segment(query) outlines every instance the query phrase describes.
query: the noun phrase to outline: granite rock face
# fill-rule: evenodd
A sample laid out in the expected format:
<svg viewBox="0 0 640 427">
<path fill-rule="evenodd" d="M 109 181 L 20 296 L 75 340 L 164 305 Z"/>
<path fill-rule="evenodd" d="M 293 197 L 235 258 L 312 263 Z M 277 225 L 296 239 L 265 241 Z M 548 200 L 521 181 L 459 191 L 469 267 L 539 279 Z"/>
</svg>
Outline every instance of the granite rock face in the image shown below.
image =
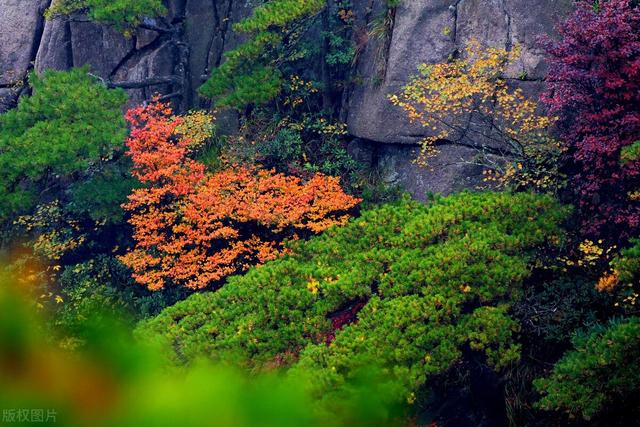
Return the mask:
<svg viewBox="0 0 640 427">
<path fill-rule="evenodd" d="M 383 168 L 383 175 L 393 177 L 393 181 L 420 199 L 428 192 L 448 193 L 482 182 L 481 169 L 465 166 L 464 161 L 471 159 L 475 152 L 458 146 L 445 144 L 439 148 L 440 154 L 429 161 L 429 167 L 419 167 L 412 162 L 418 151 L 415 145 L 430 133 L 419 125 L 410 123 L 399 108 L 394 107 L 388 100 L 389 95 L 399 92 L 416 72 L 418 65 L 438 63 L 461 54 L 469 41 L 476 40 L 486 46 L 511 48 L 517 44 L 522 48 L 521 59 L 509 69 L 507 77 L 513 85 L 521 87 L 526 94 L 536 97 L 544 88 L 543 79 L 547 69 L 544 57 L 539 46 L 539 35 L 553 35 L 555 24 L 571 11 L 573 0 L 538 0 L 534 2 L 522 0 L 412 0 L 402 2 L 396 11 L 394 23 L 386 46 L 379 40 L 369 38 L 359 60 L 357 74 L 361 83 L 353 87 L 348 99 L 347 125 L 350 133 L 369 143 L 385 144 L 380 148 L 376 166 Z M 359 24 L 372 26 L 377 12 L 368 1 L 360 1 L 361 15 L 369 11 L 370 18 Z"/>
<path fill-rule="evenodd" d="M 532 95 L 540 92 L 546 67 L 543 55 L 537 46 L 537 36 L 553 33 L 554 24 L 570 11 L 573 0 L 406 0 L 397 8 L 387 39 L 371 37 L 371 29 L 385 12 L 384 0 L 353 0 L 356 21 L 354 34 L 358 45 L 358 60 L 354 74 L 356 83 L 345 92 L 343 105 L 347 106 L 344 118 L 357 145 L 377 146 L 372 166 L 384 168 L 390 180 L 420 197 L 427 192 L 449 192 L 472 185 L 478 180 L 476 168 L 464 167 L 454 161 L 473 155 L 472 150 L 445 144 L 441 149 L 441 158 L 434 159 L 430 168 L 421 168 L 412 163 L 419 141 L 428 133 L 419 126 L 409 123 L 401 110 L 390 104 L 388 96 L 399 91 L 421 63 L 435 63 L 460 54 L 469 40 L 475 39 L 486 45 L 510 48 L 519 43 L 523 52 L 521 60 L 510 69 L 508 77 Z M 143 26 L 128 38 L 108 26 L 93 23 L 81 16 L 44 20 L 43 13 L 52 0 L 0 0 L 0 112 L 12 107 L 23 89 L 28 70 L 62 69 L 87 65 L 92 73 L 111 85 L 124 87 L 129 93 L 132 105 L 147 100 L 156 93 L 174 100 L 181 109 L 209 106 L 206 101 L 198 97 L 197 90 L 211 70 L 222 63 L 224 52 L 237 46 L 244 37 L 233 32 L 231 26 L 251 13 L 251 2 L 244 0 L 167 0 L 168 16 L 161 19 L 145 21 Z M 233 128 L 235 118 L 229 113 L 219 125 Z"/>
<path fill-rule="evenodd" d="M 553 33 L 555 23 L 569 12 L 573 0 L 538 0 L 534 2 L 521 0 L 414 0 L 403 2 L 397 9 L 387 53 L 381 55 L 379 43 L 374 39 L 369 40 L 359 62 L 358 74 L 361 78 L 361 84 L 354 87 L 349 99 L 348 123 L 350 132 L 358 137 L 380 142 L 414 144 L 427 135 L 426 131 L 409 123 L 404 117 L 403 113 L 389 103 L 388 96 L 400 91 L 421 64 L 431 64 L 445 61 L 450 57 L 459 55 L 473 38 L 486 46 L 511 48 L 517 44 L 522 48 L 522 59 L 510 69 L 507 77 L 517 80 L 525 79 L 524 85 L 542 80 L 546 71 L 544 57 L 538 46 L 537 39 L 540 35 Z M 379 65 L 381 61 L 387 62 L 383 66 Z"/>
<path fill-rule="evenodd" d="M 32 67 L 32 63 L 38 48 L 44 25 L 43 12 L 49 6 L 49 2 L 44 0 L 0 0 L 0 111 L 12 107 L 24 84 L 24 80 L 28 70 Z"/>
<path fill-rule="evenodd" d="M 176 100 L 183 109 L 207 104 L 197 96 L 197 90 L 212 68 L 220 64 L 224 52 L 236 46 L 242 39 L 231 31 L 231 25 L 249 15 L 251 7 L 248 1 L 218 0 L 167 0 L 168 15 L 160 19 L 149 19 L 131 35 L 126 36 L 111 27 L 90 22 L 85 16 L 57 17 L 45 21 L 42 13 L 51 5 L 51 0 L 0 0 L 0 112 L 14 105 L 21 86 L 28 71 L 34 68 L 39 72 L 49 69 L 63 70 L 88 64 L 91 73 L 112 85 L 124 87 L 128 91 L 131 105 L 150 99 L 155 93 Z"/>
</svg>

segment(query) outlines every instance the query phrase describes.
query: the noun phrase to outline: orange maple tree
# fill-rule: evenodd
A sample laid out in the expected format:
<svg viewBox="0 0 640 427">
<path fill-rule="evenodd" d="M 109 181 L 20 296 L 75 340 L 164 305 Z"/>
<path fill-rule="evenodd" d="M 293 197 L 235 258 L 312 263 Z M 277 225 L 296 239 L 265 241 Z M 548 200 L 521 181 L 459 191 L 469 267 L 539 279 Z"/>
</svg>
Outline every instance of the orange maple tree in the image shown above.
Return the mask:
<svg viewBox="0 0 640 427">
<path fill-rule="evenodd" d="M 349 218 L 348 211 L 357 205 L 360 200 L 345 193 L 341 188 L 339 178 L 317 174 L 307 180 L 253 167 L 235 165 L 213 173 L 206 172 L 204 165 L 190 157 L 191 139 L 179 132 L 182 118 L 173 116 L 168 105 L 156 102 L 130 110 L 126 117 L 132 128 L 127 144 L 134 165 L 132 173 L 144 186 L 133 191 L 123 208 L 131 212 L 130 223 L 134 229 L 135 247 L 119 259 L 133 270 L 133 279 L 153 290 L 158 290 L 169 284 L 181 285 L 194 289 L 202 289 L 229 275 L 275 258 L 284 252 L 283 241 L 288 238 L 298 238 L 301 234 L 318 233 L 334 225 L 344 224 Z"/>
</svg>

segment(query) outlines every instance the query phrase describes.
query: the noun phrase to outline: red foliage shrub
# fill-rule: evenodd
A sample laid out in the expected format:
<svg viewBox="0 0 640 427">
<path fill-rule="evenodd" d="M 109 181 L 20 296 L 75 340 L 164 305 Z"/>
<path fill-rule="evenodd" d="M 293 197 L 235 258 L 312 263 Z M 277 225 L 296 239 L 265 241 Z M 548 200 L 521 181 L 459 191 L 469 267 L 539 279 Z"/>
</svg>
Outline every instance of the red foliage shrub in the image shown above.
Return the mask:
<svg viewBox="0 0 640 427">
<path fill-rule="evenodd" d="M 637 187 L 640 162 L 620 163 L 620 150 L 640 138 L 640 10 L 629 0 L 614 0 L 602 1 L 599 6 L 590 1 L 580 0 L 573 15 L 558 27 L 561 38 L 557 41 L 546 40 L 546 47 L 551 56 L 550 69 L 547 79 L 551 87 L 544 98 L 552 113 L 559 115 L 562 137 L 570 145 L 573 168 L 573 186 L 583 220 L 583 232 L 593 235 L 608 235 L 623 239 L 639 228 L 640 222 L 640 206 L 631 194 Z"/>
</svg>

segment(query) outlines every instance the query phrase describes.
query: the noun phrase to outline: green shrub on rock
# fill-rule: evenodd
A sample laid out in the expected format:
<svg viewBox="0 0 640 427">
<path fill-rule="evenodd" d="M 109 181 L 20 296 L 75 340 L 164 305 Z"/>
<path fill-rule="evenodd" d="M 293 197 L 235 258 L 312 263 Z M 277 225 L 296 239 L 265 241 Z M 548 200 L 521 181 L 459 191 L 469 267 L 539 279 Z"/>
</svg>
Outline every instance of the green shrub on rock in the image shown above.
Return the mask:
<svg viewBox="0 0 640 427">
<path fill-rule="evenodd" d="M 249 39 L 238 47 L 225 53 L 225 61 L 218 67 L 213 70 L 211 76 L 199 89 L 201 95 L 214 100 L 217 107 L 232 107 L 240 110 L 251 104 L 259 105 L 269 102 L 281 92 L 284 83 L 281 71 L 283 59 L 273 51 L 294 43 L 297 36 L 288 27 L 305 18 L 317 14 L 325 5 L 324 0 L 272 0 L 259 5 L 254 10 L 251 16 L 233 25 L 233 29 L 237 32 L 249 34 Z"/>
<path fill-rule="evenodd" d="M 53 16 L 58 14 L 65 15 L 77 12 L 86 12 L 91 19 L 97 22 L 110 24 L 121 30 L 128 31 L 140 24 L 145 17 L 151 18 L 163 15 L 167 12 L 166 8 L 163 4 L 162 0 L 56 0 L 47 11 L 47 17 Z"/>
<path fill-rule="evenodd" d="M 246 275 L 233 277 L 218 292 L 198 294 L 165 310 L 157 317 L 140 325 L 136 332 L 141 339 L 160 339 L 169 344 L 176 362 L 187 363 L 202 355 L 218 360 L 238 362 L 252 370 L 292 365 L 292 373 L 312 374 L 318 395 L 347 383 L 352 374 L 371 362 L 383 368 L 408 395 L 422 385 L 432 375 L 444 372 L 467 351 L 483 351 L 489 364 L 500 368 L 518 359 L 519 348 L 512 338 L 519 325 L 508 316 L 509 307 L 521 293 L 521 284 L 531 273 L 536 247 L 557 245 L 563 236 L 559 225 L 568 212 L 549 197 L 525 193 L 518 194 L 486 192 L 458 194 L 423 205 L 407 199 L 366 212 L 345 227 L 331 229 L 319 237 L 294 244 L 292 254 L 249 271 Z"/>
</svg>

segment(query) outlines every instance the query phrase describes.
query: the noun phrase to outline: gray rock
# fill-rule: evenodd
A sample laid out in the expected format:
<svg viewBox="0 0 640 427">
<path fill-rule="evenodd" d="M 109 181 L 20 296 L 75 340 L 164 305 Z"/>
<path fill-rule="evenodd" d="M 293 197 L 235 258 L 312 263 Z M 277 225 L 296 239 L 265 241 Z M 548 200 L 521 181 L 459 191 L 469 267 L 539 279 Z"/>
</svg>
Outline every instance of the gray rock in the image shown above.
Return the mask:
<svg viewBox="0 0 640 427">
<path fill-rule="evenodd" d="M 40 45 L 35 60 L 35 70 L 40 73 L 47 69 L 64 70 L 73 67 L 73 58 L 71 34 L 70 23 L 65 19 L 57 17 L 46 21 Z"/>
<path fill-rule="evenodd" d="M 361 84 L 354 88 L 350 97 L 347 121 L 350 133 L 357 137 L 384 143 L 402 143 L 415 144 L 429 134 L 427 130 L 408 121 L 402 111 L 389 103 L 389 95 L 399 92 L 417 70 L 418 65 L 424 63 L 430 64 L 446 61 L 450 56 L 460 54 L 470 40 L 475 39 L 485 45 L 511 48 L 518 43 L 522 49 L 522 59 L 509 70 L 507 77 L 515 79 L 541 80 L 547 68 L 542 53 L 537 45 L 537 36 L 553 33 L 554 24 L 569 12 L 572 6 L 572 0 L 541 0 L 534 3 L 523 0 L 413 0 L 403 2 L 397 10 L 388 54 L 380 58 L 380 46 L 376 40 L 370 40 L 360 59 L 358 69 Z M 386 59 L 387 63 L 385 67 L 386 73 L 381 76 L 374 73 L 380 62 Z"/>
<path fill-rule="evenodd" d="M 420 148 L 414 145 L 406 144 L 381 144 L 377 142 L 356 139 L 348 145 L 348 152 L 359 162 L 378 171 L 382 179 L 387 185 L 396 186 L 406 191 L 419 200 L 425 200 L 430 193 L 447 194 L 465 189 L 487 187 L 483 180 L 482 168 L 468 163 L 478 153 L 474 150 L 466 147 L 454 145 L 447 145 L 439 147 L 439 154 L 429 159 L 428 166 L 419 165 L 416 161 L 420 153 Z"/>
<path fill-rule="evenodd" d="M 48 3 L 42 0 L 0 0 L 0 86 L 13 84 L 24 78 L 34 58 L 34 53 L 37 48 L 42 24 L 42 14 Z"/>
<path fill-rule="evenodd" d="M 175 47 L 170 43 L 164 43 L 155 49 L 138 52 L 125 61 L 120 65 L 112 76 L 112 80 L 116 82 L 139 82 L 157 77 L 173 76 L 174 70 Z M 129 105 L 135 105 L 150 99 L 155 95 L 161 95 L 171 93 L 173 84 L 156 84 L 141 88 L 129 89 Z"/>
<path fill-rule="evenodd" d="M 157 40 L 159 36 L 158 32 L 142 28 L 138 28 L 136 31 L 136 35 L 135 38 L 136 44 L 135 48 L 138 50 L 145 48 L 156 40 Z"/>
<path fill-rule="evenodd" d="M 0 112 L 5 111 L 15 106 L 15 104 L 18 94 L 15 90 L 8 88 L 0 88 Z"/>
<path fill-rule="evenodd" d="M 253 8 L 249 2 L 243 1 L 215 0 L 189 0 L 186 6 L 185 37 L 190 49 L 189 63 L 192 105 L 208 106 L 208 101 L 199 98 L 197 89 L 206 81 L 212 70 L 220 65 L 224 60 L 224 53 L 236 47 L 246 39 L 246 35 L 232 32 L 232 25 L 249 16 Z"/>
<path fill-rule="evenodd" d="M 71 48 L 72 66 L 77 67 L 85 65 L 89 65 L 91 72 L 103 78 L 108 78 L 116 72 L 121 63 L 135 48 L 135 41 L 131 38 L 127 38 L 114 29 L 103 25 L 99 25 L 91 22 L 70 22 Z"/>
<path fill-rule="evenodd" d="M 222 20 L 227 18 L 229 12 L 225 6 L 222 1 L 200 0 L 191 0 L 186 5 L 187 9 L 185 25 L 185 36 L 190 47 L 189 66 L 191 72 L 189 82 L 191 103 L 201 104 L 198 100 L 197 89 L 203 82 L 206 75 L 210 73 L 209 64 L 211 54 L 217 57 L 217 51 L 222 51 L 228 22 Z"/>
<path fill-rule="evenodd" d="M 530 0 L 507 0 L 505 4 L 505 11 L 510 16 L 511 28 L 511 38 L 522 46 L 522 59 L 521 70 L 525 71 L 528 79 L 543 79 L 547 71 L 547 65 L 544 59 L 544 54 L 540 48 L 538 41 L 541 35 L 554 35 L 556 26 L 572 11 L 574 2 L 570 0 L 545 0 L 534 6 Z"/>
<path fill-rule="evenodd" d="M 370 44 L 360 58 L 358 74 L 362 76 L 361 85 L 355 87 L 350 98 L 347 123 L 351 134 L 358 137 L 374 141 L 390 143 L 415 143 L 424 136 L 424 132 L 420 126 L 409 123 L 401 110 L 392 106 L 387 97 L 399 91 L 415 73 L 419 64 L 440 62 L 444 60 L 453 52 L 455 45 L 450 31 L 455 25 L 455 17 L 450 8 L 456 2 L 452 0 L 414 0 L 403 2 L 397 10 L 388 53 L 381 52 L 384 48 L 379 40 L 369 39 Z M 386 65 L 379 62 L 386 61 Z M 382 75 L 379 70 L 385 71 Z"/>
<path fill-rule="evenodd" d="M 484 45 L 511 48 L 517 44 L 522 48 L 522 58 L 509 69 L 506 76 L 514 87 L 521 87 L 527 96 L 536 97 L 544 90 L 543 78 L 548 68 L 537 42 L 540 35 L 553 34 L 555 24 L 570 12 L 573 0 L 541 0 L 534 2 L 523 0 L 405 0 L 397 10 L 387 52 L 376 38 L 365 37 L 366 47 L 361 50 L 357 72 L 358 82 L 349 95 L 346 121 L 351 134 L 370 145 L 378 144 L 373 165 L 381 169 L 389 182 L 396 183 L 419 199 L 429 192 L 446 194 L 463 188 L 471 188 L 483 185 L 480 167 L 468 165 L 477 153 L 473 149 L 454 145 L 441 145 L 439 155 L 429 160 L 429 167 L 422 167 L 412 162 L 419 150 L 417 144 L 426 136 L 430 135 L 429 130 L 408 121 L 403 111 L 390 103 L 388 97 L 399 92 L 416 72 L 419 64 L 431 64 L 445 61 L 452 56 L 461 55 L 470 40 L 475 39 Z M 364 24 L 370 30 L 373 22 L 382 12 L 378 2 L 360 0 L 355 4 L 359 15 L 367 17 Z M 475 132 L 464 141 L 471 144 L 489 141 Z M 453 141 L 460 135 L 452 135 Z"/>
<path fill-rule="evenodd" d="M 182 92 L 178 107 L 185 109 L 197 105 L 208 106 L 208 102 L 198 97 L 197 90 L 212 70 L 222 62 L 224 52 L 237 46 L 247 36 L 233 33 L 231 26 L 251 13 L 253 7 L 250 2 L 231 0 L 169 0 L 167 17 L 145 20 L 146 25 L 176 29 L 174 34 L 141 27 L 130 37 L 126 37 L 111 27 L 90 22 L 84 16 L 56 17 L 45 22 L 42 14 L 52 0 L 0 0 L 0 86 L 8 87 L 22 80 L 33 62 L 38 73 L 48 69 L 64 70 L 83 65 L 89 65 L 91 72 L 104 79 L 119 82 L 142 82 L 148 79 L 176 78 L 183 81 L 127 89 L 132 103 L 146 100 L 154 93 L 166 94 Z M 15 97 L 4 90 L 2 107 L 12 104 Z"/>
</svg>

